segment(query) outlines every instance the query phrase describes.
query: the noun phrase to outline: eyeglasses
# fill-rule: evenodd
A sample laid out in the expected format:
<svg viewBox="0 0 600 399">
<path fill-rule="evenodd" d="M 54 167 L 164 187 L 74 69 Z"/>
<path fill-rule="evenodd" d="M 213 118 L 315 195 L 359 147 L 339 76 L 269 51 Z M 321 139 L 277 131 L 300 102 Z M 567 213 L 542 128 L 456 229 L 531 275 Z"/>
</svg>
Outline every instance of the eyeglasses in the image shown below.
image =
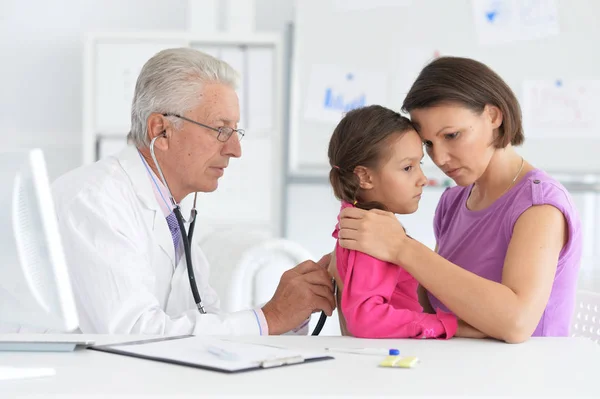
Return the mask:
<svg viewBox="0 0 600 399">
<path fill-rule="evenodd" d="M 240 142 L 246 133 L 243 129 L 235 129 L 228 127 L 223 127 L 215 128 L 198 122 L 174 113 L 163 113 L 162 115 L 166 117 L 176 117 L 183 120 L 219 133 L 218 134 L 216 139 L 222 142 L 226 142 L 231 136 L 235 131 L 237 133 L 237 137 Z"/>
</svg>

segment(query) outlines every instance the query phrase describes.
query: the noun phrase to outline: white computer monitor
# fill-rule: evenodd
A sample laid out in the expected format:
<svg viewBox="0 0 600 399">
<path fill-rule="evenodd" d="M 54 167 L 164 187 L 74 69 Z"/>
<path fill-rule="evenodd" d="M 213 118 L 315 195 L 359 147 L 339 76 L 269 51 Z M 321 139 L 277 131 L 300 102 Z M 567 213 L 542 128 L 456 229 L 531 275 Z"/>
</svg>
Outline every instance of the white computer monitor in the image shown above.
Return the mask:
<svg viewBox="0 0 600 399">
<path fill-rule="evenodd" d="M 7 152 L 0 152 L 0 324 L 16 325 L 60 332 L 70 332 L 78 328 L 78 318 L 66 262 L 58 227 L 43 152 L 38 149 Z"/>
</svg>

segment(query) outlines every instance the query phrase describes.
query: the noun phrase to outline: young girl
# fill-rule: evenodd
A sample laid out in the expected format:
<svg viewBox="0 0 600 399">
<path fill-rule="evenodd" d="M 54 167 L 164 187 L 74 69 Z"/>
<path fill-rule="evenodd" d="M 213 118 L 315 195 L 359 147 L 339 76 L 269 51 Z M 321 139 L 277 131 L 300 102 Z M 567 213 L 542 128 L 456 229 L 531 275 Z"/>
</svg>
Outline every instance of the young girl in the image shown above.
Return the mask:
<svg viewBox="0 0 600 399">
<path fill-rule="evenodd" d="M 417 210 L 422 191 L 427 181 L 420 167 L 423 156 L 422 142 L 409 120 L 394 111 L 375 105 L 350 111 L 339 123 L 330 140 L 328 154 L 331 167 L 330 180 L 335 196 L 342 201 L 341 208 L 354 207 L 365 209 L 377 208 L 399 214 L 410 214 Z M 336 282 L 341 293 L 340 322 L 343 333 L 366 338 L 451 338 L 458 328 L 455 316 L 438 310 L 436 314 L 424 314 L 417 295 L 418 283 L 412 276 L 400 267 L 377 259 L 363 253 L 343 248 L 337 243 L 335 251 L 337 266 Z M 339 224 L 332 234 L 338 240 Z"/>
</svg>

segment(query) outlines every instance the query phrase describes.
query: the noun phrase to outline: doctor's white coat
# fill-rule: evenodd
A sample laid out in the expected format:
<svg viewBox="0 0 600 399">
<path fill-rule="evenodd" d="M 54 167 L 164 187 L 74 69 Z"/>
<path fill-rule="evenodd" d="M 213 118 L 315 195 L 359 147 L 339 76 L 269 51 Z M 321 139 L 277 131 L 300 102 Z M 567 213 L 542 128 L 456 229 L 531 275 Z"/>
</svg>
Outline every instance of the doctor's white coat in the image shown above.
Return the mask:
<svg viewBox="0 0 600 399">
<path fill-rule="evenodd" d="M 80 328 L 83 333 L 140 334 L 228 334 L 256 335 L 264 333 L 257 313 L 253 310 L 224 314 L 219 313 L 219 297 L 209 285 L 209 265 L 198 244 L 193 244 L 192 251 L 193 263 L 198 287 L 205 308 L 209 314 L 201 315 L 197 310 L 191 293 L 184 255 L 176 265 L 173 241 L 165 218 L 157 202 L 145 167 L 135 147 L 129 147 L 120 153 L 99 162 L 75 170 L 59 178 L 53 185 L 54 201 L 80 320 Z"/>
</svg>

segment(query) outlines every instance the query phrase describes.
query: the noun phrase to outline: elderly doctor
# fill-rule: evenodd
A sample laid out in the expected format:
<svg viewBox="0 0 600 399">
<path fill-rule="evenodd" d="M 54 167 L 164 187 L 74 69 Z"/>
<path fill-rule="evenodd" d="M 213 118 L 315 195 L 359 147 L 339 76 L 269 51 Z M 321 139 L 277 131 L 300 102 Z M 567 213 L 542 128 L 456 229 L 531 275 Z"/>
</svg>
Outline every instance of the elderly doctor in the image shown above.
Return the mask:
<svg viewBox="0 0 600 399">
<path fill-rule="evenodd" d="M 237 74 L 228 64 L 195 50 L 183 48 L 165 50 L 157 54 L 146 63 L 137 79 L 131 113 L 132 124 L 129 139 L 132 145 L 117 155 L 70 172 L 58 179 L 53 186 L 54 198 L 80 319 L 80 329 L 85 333 L 140 334 L 278 334 L 299 330 L 313 312 L 322 310 L 330 315 L 335 305 L 332 284 L 326 269 L 329 260 L 326 256 L 317 263 L 307 261 L 284 273 L 273 297 L 264 307 L 226 314 L 219 311 L 219 297 L 209 285 L 209 266 L 198 245 L 191 242 L 191 257 L 195 280 L 202 307 L 197 305 L 191 290 L 182 234 L 170 197 L 177 203 L 190 193 L 214 191 L 232 158 L 241 157 L 238 99 L 235 91 Z M 232 243 L 223 242 L 223 252 Z"/>
</svg>

